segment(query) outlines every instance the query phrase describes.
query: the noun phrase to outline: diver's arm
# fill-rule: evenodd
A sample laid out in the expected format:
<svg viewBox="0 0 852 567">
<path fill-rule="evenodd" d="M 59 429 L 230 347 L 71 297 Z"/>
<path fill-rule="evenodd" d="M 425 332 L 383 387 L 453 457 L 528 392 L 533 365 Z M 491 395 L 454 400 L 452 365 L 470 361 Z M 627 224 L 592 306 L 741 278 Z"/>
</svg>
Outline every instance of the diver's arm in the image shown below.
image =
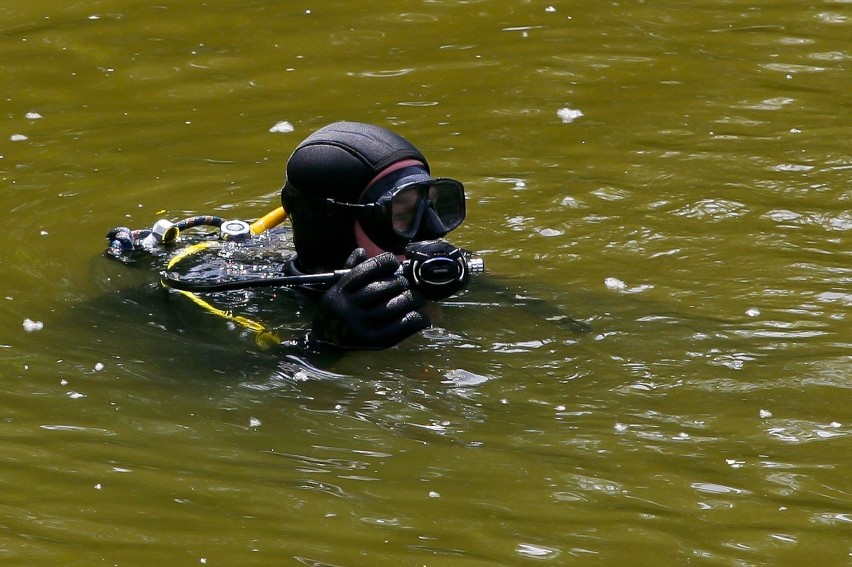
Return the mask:
<svg viewBox="0 0 852 567">
<path fill-rule="evenodd" d="M 351 271 L 321 296 L 309 335 L 289 344 L 305 351 L 325 353 L 347 349 L 383 349 L 394 345 L 429 326 L 431 322 L 421 309 L 427 302 L 419 291 L 413 290 L 410 282 L 397 271 L 400 264 L 392 254 L 386 253 L 367 260 L 363 249 L 357 249 L 344 266 Z M 572 333 L 586 333 L 592 330 L 588 324 L 572 317 L 546 300 L 533 294 L 523 286 L 512 282 L 511 279 L 489 274 L 475 278 L 470 287 L 470 298 L 483 298 L 484 304 L 498 303 L 524 312 Z M 454 291 L 469 284 L 466 278 Z"/>
</svg>

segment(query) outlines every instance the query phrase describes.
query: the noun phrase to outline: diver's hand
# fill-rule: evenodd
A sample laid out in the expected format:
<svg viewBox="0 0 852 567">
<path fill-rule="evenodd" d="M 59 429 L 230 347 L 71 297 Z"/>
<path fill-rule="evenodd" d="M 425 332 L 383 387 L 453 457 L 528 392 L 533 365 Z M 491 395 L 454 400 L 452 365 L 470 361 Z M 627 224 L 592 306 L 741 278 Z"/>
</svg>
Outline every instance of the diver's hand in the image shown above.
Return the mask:
<svg viewBox="0 0 852 567">
<path fill-rule="evenodd" d="M 409 336 L 427 327 L 430 323 L 428 316 L 416 311 L 427 302 L 420 294 L 411 290 L 405 277 L 394 274 L 401 264 L 390 251 L 361 262 L 365 255 L 363 250 L 356 250 L 347 262 L 347 268 L 358 263 L 323 295 L 313 320 L 311 340 L 344 348 L 380 349 L 393 346 Z"/>
</svg>

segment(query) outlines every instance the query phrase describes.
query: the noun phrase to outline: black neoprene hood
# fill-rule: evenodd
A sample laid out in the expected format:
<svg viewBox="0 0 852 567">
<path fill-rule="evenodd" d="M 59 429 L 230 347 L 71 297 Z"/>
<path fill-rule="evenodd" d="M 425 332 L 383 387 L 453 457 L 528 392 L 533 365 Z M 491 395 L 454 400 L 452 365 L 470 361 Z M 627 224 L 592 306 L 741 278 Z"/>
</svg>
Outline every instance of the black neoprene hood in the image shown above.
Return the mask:
<svg viewBox="0 0 852 567">
<path fill-rule="evenodd" d="M 418 149 L 401 136 L 379 126 L 354 122 L 337 122 L 317 130 L 300 143 L 288 160 L 286 171 L 286 181 L 281 193 L 282 204 L 290 215 L 295 246 L 301 269 L 312 272 L 341 268 L 350 253 L 356 248 L 352 219 L 345 214 L 316 206 L 315 198 L 332 198 L 337 201 L 356 203 L 366 187 L 377 175 L 389 166 L 402 160 L 418 160 L 428 174 L 429 168 L 426 158 Z"/>
</svg>

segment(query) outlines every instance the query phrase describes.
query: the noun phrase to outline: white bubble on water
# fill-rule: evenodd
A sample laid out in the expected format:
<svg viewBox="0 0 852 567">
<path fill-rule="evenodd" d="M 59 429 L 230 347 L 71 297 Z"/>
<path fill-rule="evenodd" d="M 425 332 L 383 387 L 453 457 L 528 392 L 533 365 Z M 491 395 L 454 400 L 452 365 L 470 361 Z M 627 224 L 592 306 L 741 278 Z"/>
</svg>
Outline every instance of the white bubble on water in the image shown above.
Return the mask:
<svg viewBox="0 0 852 567">
<path fill-rule="evenodd" d="M 39 321 L 34 321 L 28 318 L 23 321 L 23 327 L 26 332 L 34 332 L 41 331 L 44 326 L 43 322 Z"/>
<path fill-rule="evenodd" d="M 537 558 L 552 558 L 558 556 L 559 554 L 558 550 L 535 544 L 521 543 L 516 546 L 516 553 L 521 556 Z"/>
<path fill-rule="evenodd" d="M 583 116 L 584 116 L 583 112 L 577 109 L 572 109 L 567 107 L 565 108 L 561 108 L 557 111 L 557 115 L 563 123 L 570 123 Z"/>
<path fill-rule="evenodd" d="M 653 284 L 641 284 L 630 287 L 623 281 L 614 277 L 609 277 L 604 279 L 604 284 L 607 289 L 614 291 L 632 294 L 641 293 L 647 290 L 655 288 Z"/>
<path fill-rule="evenodd" d="M 627 286 L 625 282 L 617 278 L 613 277 L 607 277 L 604 281 L 606 288 L 615 291 L 621 291 L 626 290 Z"/>
<path fill-rule="evenodd" d="M 293 374 L 293 379 L 297 381 L 305 381 L 309 380 L 309 376 L 308 375 L 305 371 L 301 370 L 298 371 Z"/>
<path fill-rule="evenodd" d="M 269 132 L 276 133 L 289 133 L 294 131 L 294 126 L 290 122 L 286 121 L 279 121 L 269 129 Z"/>
<path fill-rule="evenodd" d="M 476 386 L 484 383 L 491 379 L 487 376 L 478 374 L 462 369 L 453 369 L 446 373 L 444 382 L 453 384 L 453 385 L 461 387 L 467 387 Z"/>
</svg>

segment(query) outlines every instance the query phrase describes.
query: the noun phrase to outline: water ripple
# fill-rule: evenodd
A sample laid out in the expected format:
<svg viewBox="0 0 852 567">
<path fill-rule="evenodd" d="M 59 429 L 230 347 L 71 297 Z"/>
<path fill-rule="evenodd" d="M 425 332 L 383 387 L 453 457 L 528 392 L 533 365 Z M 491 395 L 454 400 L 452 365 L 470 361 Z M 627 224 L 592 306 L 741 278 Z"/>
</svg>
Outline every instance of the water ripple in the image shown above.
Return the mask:
<svg viewBox="0 0 852 567">
<path fill-rule="evenodd" d="M 781 441 L 791 443 L 805 443 L 817 441 L 823 441 L 840 438 L 846 438 L 850 437 L 850 431 L 838 422 L 823 424 L 805 420 L 793 419 L 782 421 L 773 421 L 766 431 L 769 436 Z"/>
<path fill-rule="evenodd" d="M 413 68 L 402 68 L 398 69 L 378 70 L 372 71 L 350 72 L 345 73 L 349 76 L 358 77 L 377 78 L 400 77 L 411 73 L 416 70 Z"/>
<path fill-rule="evenodd" d="M 722 199 L 704 199 L 695 203 L 684 206 L 672 212 L 674 215 L 689 218 L 697 218 L 718 221 L 727 219 L 740 217 L 744 215 L 748 212 L 748 208 L 744 203 Z"/>
</svg>

